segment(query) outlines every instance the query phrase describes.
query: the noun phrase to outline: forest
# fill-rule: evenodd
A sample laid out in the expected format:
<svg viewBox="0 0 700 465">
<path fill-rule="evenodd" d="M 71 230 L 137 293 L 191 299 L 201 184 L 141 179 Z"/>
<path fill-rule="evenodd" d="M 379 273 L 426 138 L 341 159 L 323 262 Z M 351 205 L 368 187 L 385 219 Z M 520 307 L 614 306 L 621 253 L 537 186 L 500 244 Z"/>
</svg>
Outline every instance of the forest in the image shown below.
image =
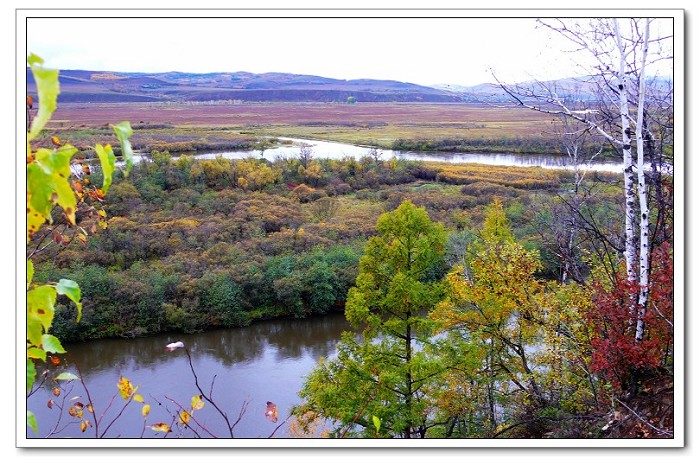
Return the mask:
<svg viewBox="0 0 700 465">
<path fill-rule="evenodd" d="M 268 160 L 261 158 L 205 158 L 153 149 L 134 164 L 129 123 L 110 126 L 120 146 L 94 144 L 92 159 L 65 142 L 66 134 L 46 128 L 59 92 L 55 73 L 34 56 L 28 60 L 39 90 L 40 110 L 28 96 L 27 205 L 27 393 L 40 378 L 41 366 L 64 352 L 61 342 L 146 337 L 172 331 L 186 334 L 280 318 L 308 318 L 341 311 L 354 330 L 344 334 L 333 359 L 323 360 L 307 375 L 289 426 L 301 437 L 320 430 L 329 438 L 673 438 L 674 388 L 673 175 L 662 168 L 673 163 L 673 95 L 654 90 L 646 99 L 644 62 L 630 74 L 624 66 L 605 78 L 620 83 L 613 102 L 600 98 L 596 120 L 561 102 L 548 89 L 503 86 L 523 112 L 538 111 L 553 116 L 563 127 L 557 149 L 572 158 L 573 170 L 555 170 L 382 159 L 380 148 L 368 148 L 365 157 L 330 159 L 302 144 L 297 156 Z M 586 171 L 585 161 L 601 154 L 622 158 L 625 170 L 618 174 Z M 395 144 L 421 150 L 483 143 L 438 139 L 397 140 Z M 193 400 L 192 409 L 180 409 L 171 421 L 196 429 L 189 419 L 201 406 Z M 118 386 L 124 400 L 138 399 L 128 380 Z M 546 100 L 548 107 L 532 106 L 533 99 Z M 535 150 L 510 140 L 525 151 Z"/>
</svg>

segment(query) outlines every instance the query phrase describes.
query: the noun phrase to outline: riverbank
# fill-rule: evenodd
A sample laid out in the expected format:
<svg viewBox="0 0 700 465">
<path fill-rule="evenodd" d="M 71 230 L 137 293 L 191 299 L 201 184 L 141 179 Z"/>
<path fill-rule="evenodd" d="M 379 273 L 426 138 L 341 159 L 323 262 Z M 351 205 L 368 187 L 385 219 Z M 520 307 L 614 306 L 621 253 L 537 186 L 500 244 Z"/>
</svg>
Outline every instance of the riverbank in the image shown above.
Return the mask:
<svg viewBox="0 0 700 465">
<path fill-rule="evenodd" d="M 115 104 L 60 104 L 51 127 L 55 134 L 61 134 L 76 146 L 87 146 L 97 141 L 104 144 L 110 136 L 108 126 L 116 119 L 130 121 L 135 130 L 132 143 L 136 149 L 181 152 L 199 146 L 228 150 L 254 143 L 260 138 L 268 136 L 335 141 L 355 145 L 400 150 L 429 150 L 452 151 L 450 145 L 458 151 L 472 147 L 481 152 L 502 151 L 527 151 L 540 153 L 542 146 L 551 154 L 559 150 L 556 136 L 552 131 L 553 119 L 547 115 L 518 108 L 503 108 L 474 104 L 434 103 L 360 103 L 353 105 L 334 103 L 246 103 L 222 105 L 189 105 L 174 103 L 163 104 L 134 102 Z M 463 141 L 457 144 L 449 144 L 444 141 Z"/>
<path fill-rule="evenodd" d="M 296 157 L 262 161 L 255 159 L 172 157 L 159 152 L 137 164 L 127 180 L 119 172 L 102 204 L 108 220 L 104 231 L 95 218 L 81 212 L 79 226 L 92 233 L 84 241 L 76 240 L 47 248 L 50 254 L 35 259 L 36 279 L 47 283 L 62 278 L 73 279 L 83 288 L 83 319 L 77 323 L 75 310 L 66 302 L 59 303 L 52 331 L 63 341 L 152 335 L 170 331 L 190 333 L 212 328 L 244 326 L 255 320 L 290 316 L 298 318 L 341 310 L 348 290 L 355 282 L 358 263 L 368 237 L 374 235 L 378 216 L 407 200 L 426 209 L 431 218 L 444 224 L 454 238 L 455 258 L 464 253 L 466 232 L 482 222 L 484 207 L 497 195 L 507 203 L 517 235 L 544 249 L 533 225 L 532 204 L 563 190 L 571 180 L 570 172 L 530 167 L 503 167 L 349 157 L 334 159 L 311 158 L 305 162 Z M 553 256 L 543 273 L 552 276 L 557 274 L 558 263 Z M 98 169 L 87 177 L 94 186 L 102 184 Z M 604 189 L 621 176 L 610 174 Z M 443 274 L 454 262 L 447 261 L 438 272 Z M 30 243 L 29 248 L 39 250 L 44 244 Z M 53 236 L 36 235 L 39 240 Z"/>
</svg>

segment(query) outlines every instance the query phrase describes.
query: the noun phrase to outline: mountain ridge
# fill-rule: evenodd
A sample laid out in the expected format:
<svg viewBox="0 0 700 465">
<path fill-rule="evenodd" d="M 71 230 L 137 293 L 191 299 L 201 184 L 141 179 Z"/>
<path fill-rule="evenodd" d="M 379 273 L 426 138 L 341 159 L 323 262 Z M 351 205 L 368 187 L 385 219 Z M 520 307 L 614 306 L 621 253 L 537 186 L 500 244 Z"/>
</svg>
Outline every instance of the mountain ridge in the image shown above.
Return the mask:
<svg viewBox="0 0 700 465">
<path fill-rule="evenodd" d="M 464 97 L 459 93 L 395 80 L 361 79 L 345 80 L 318 76 L 277 72 L 263 73 L 251 73 L 247 71 L 207 73 L 166 72 L 162 73 L 143 73 L 79 70 L 61 70 L 58 77 L 62 88 L 58 101 L 67 102 L 169 101 L 199 101 L 222 100 L 261 101 L 293 101 L 346 102 L 350 96 L 359 102 L 462 102 Z M 28 92 L 35 91 L 35 86 L 32 74 L 28 68 L 27 73 Z"/>
</svg>

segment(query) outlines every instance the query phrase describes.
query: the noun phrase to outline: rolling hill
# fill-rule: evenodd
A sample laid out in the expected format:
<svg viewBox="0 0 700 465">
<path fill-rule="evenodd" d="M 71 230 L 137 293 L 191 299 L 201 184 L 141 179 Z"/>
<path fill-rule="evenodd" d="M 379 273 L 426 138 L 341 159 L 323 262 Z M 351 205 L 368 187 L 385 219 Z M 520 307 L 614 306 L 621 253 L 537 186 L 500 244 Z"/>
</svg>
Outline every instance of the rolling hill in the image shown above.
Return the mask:
<svg viewBox="0 0 700 465">
<path fill-rule="evenodd" d="M 60 75 L 61 92 L 59 102 L 123 102 L 146 101 L 175 101 L 179 102 L 237 100 L 249 102 L 255 101 L 326 102 L 345 102 L 351 96 L 360 102 L 464 102 L 462 93 L 398 81 L 365 79 L 349 80 L 334 79 L 316 76 L 281 73 L 267 73 L 259 74 L 244 72 L 199 74 L 178 72 L 156 73 L 130 73 L 77 70 L 61 70 Z M 28 93 L 36 93 L 35 84 L 29 68 L 27 74 Z"/>
</svg>

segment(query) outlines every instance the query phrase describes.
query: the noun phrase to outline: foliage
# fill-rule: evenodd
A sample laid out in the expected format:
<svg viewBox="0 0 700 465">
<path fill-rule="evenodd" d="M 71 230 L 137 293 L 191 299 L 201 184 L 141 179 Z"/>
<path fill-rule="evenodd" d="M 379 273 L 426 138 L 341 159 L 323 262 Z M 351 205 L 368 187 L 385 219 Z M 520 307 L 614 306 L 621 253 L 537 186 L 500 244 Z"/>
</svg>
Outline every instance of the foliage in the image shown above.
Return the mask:
<svg viewBox="0 0 700 465">
<path fill-rule="evenodd" d="M 84 228 L 78 226 L 76 216 L 77 209 L 89 193 L 89 198 L 100 199 L 108 192 L 115 167 L 115 158 L 110 146 L 96 146 L 103 173 L 103 182 L 101 188 L 89 188 L 81 180 L 70 181 L 72 175 L 71 160 L 78 150 L 70 145 L 64 144 L 55 136 L 51 138 L 52 149 L 41 147 L 34 149 L 31 144 L 39 135 L 52 116 L 59 93 L 58 71 L 45 68 L 42 59 L 32 53 L 27 60 L 37 85 L 39 101 L 39 109 L 35 117 L 30 118 L 34 103 L 32 98 L 27 98 L 28 113 L 27 156 L 27 243 L 40 233 L 41 228 L 52 233 L 52 239 L 57 243 L 71 242 L 69 238 L 55 228 L 56 222 L 52 210 L 55 205 L 62 210 L 62 219 L 65 223 L 64 232 L 69 225 L 76 229 L 77 237 L 85 243 L 87 233 Z M 34 263 L 31 258 L 35 253 L 28 250 L 27 269 L 27 310 L 26 328 L 27 350 L 26 388 L 29 395 L 37 375 L 36 364 L 38 360 L 46 362 L 48 352 L 57 354 L 65 352 L 58 338 L 49 333 L 53 323 L 58 296 L 65 296 L 76 305 L 77 313 L 76 321 L 80 321 L 82 312 L 81 290 L 76 282 L 64 278 L 44 284 L 34 282 Z M 130 167 L 132 155 L 128 141 L 131 131 L 128 123 L 121 123 L 113 128 L 122 145 L 122 149 L 127 161 L 127 174 Z M 32 413 L 27 411 L 28 424 L 36 431 L 37 425 Z M 99 209 L 99 218 L 103 217 L 104 210 Z"/>
<path fill-rule="evenodd" d="M 630 284 L 623 276 L 618 276 L 618 285 L 606 289 L 599 283 L 593 283 L 594 302 L 585 315 L 587 323 L 593 327 L 593 335 L 591 340 L 592 354 L 591 369 L 608 381 L 619 392 L 635 391 L 639 375 L 650 373 L 668 363 L 667 358 L 672 351 L 673 337 L 673 268 L 672 251 L 668 243 L 664 243 L 654 251 L 653 258 L 654 265 L 651 271 L 650 297 L 653 307 L 645 314 L 646 337 L 641 341 L 635 341 L 634 334 L 635 329 L 634 322 L 638 309 L 629 305 L 629 296 L 638 293 L 638 286 Z"/>
<path fill-rule="evenodd" d="M 501 203 L 496 199 L 487 210 L 479 241 L 473 243 L 467 255 L 467 267 L 456 266 L 448 276 L 449 287 L 448 296 L 431 314 L 446 329 L 455 329 L 475 347 L 470 351 L 483 356 L 482 377 L 475 382 L 486 387 L 487 398 L 473 398 L 472 402 L 489 406 L 490 428 L 493 432 L 498 425 L 495 416 L 501 402 L 519 402 L 525 409 L 529 406 L 542 407 L 547 403 L 537 379 L 530 353 L 541 341 L 542 335 L 539 323 L 542 318 L 540 303 L 544 292 L 543 283 L 533 277 L 540 267 L 537 255 L 526 250 L 516 242 L 511 232 Z M 492 395 L 495 390 L 505 390 L 510 383 L 514 387 L 511 399 L 496 400 Z"/>
<path fill-rule="evenodd" d="M 345 334 L 338 348 L 338 359 L 320 364 L 309 377 L 301 394 L 305 402 L 295 410 L 299 423 L 312 412 L 334 421 L 339 426 L 335 433 L 342 437 L 350 431 L 357 435 L 376 436 L 380 430 L 373 418 L 381 418 L 381 434 L 386 436 L 425 437 L 431 421 L 427 414 L 430 406 L 424 394 L 429 381 L 440 369 L 424 348 L 430 345 L 431 325 L 425 314 L 442 296 L 442 287 L 439 277 L 432 276 L 431 271 L 442 259 L 446 237 L 444 226 L 431 222 L 425 210 L 405 201 L 396 210 L 381 215 L 377 222 L 377 235 L 370 238 L 365 248 L 355 286 L 349 290 L 346 305 L 346 318 L 363 335 L 360 342 L 351 333 Z"/>
</svg>

